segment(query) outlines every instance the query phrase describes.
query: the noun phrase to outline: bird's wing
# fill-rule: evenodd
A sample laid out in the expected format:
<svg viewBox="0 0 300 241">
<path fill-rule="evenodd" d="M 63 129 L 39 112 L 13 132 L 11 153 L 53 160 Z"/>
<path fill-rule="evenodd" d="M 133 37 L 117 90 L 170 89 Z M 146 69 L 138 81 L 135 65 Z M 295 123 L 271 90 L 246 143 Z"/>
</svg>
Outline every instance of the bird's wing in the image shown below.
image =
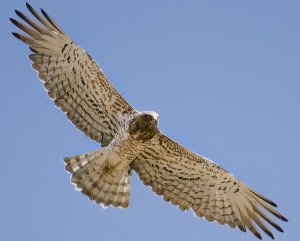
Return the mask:
<svg viewBox="0 0 300 241">
<path fill-rule="evenodd" d="M 127 117 L 134 113 L 133 108 L 127 103 L 106 78 L 102 71 L 90 56 L 79 46 L 72 41 L 45 12 L 41 8 L 42 16 L 38 13 L 27 3 L 27 7 L 31 14 L 38 20 L 38 25 L 22 13 L 16 10 L 16 14 L 29 25 L 21 23 L 14 19 L 11 19 L 12 23 L 25 32 L 27 36 L 16 33 L 13 33 L 14 36 L 28 45 L 33 53 L 29 57 L 33 63 L 32 66 L 38 73 L 39 78 L 42 80 L 50 98 L 54 100 L 57 107 L 67 114 L 68 119 L 89 137 L 105 146 L 109 143 Z"/>
<path fill-rule="evenodd" d="M 222 168 L 211 161 L 195 154 L 162 134 L 159 134 L 146 144 L 144 149 L 132 163 L 131 168 L 135 170 L 145 185 L 151 186 L 153 191 L 162 196 L 164 200 L 170 202 L 178 207 L 182 210 L 186 210 L 191 208 L 196 216 L 203 217 L 209 221 L 216 221 L 221 224 L 226 224 L 233 228 L 237 227 L 241 230 L 245 232 L 247 228 L 257 237 L 262 238 L 254 224 L 258 226 L 268 235 L 273 239 L 273 235 L 262 221 L 262 218 L 279 231 L 283 232 L 280 227 L 266 215 L 264 211 L 267 211 L 283 221 L 288 220 L 270 206 L 277 206 L 270 200 L 254 191 L 233 176 Z"/>
</svg>

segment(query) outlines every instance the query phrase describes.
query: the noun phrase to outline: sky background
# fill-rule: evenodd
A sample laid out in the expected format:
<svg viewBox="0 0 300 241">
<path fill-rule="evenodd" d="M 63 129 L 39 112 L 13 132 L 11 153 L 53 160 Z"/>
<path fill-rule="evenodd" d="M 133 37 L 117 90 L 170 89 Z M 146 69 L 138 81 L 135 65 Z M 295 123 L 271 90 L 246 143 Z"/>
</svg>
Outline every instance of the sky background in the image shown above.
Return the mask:
<svg viewBox="0 0 300 241">
<path fill-rule="evenodd" d="M 253 188 L 278 204 L 278 210 L 289 219 L 288 223 L 278 222 L 285 231 L 284 235 L 273 229 L 276 240 L 297 240 L 299 227 L 299 191 L 300 112 L 299 108 L 300 98 L 300 29 L 300 1 L 257 0 L 251 1 L 176 1 L 144 0 L 128 1 L 103 1 L 31 0 L 30 4 L 36 8 L 43 7 L 74 41 L 90 53 L 113 84 L 131 105 L 140 110 L 154 110 L 160 114 L 160 129 L 167 135 L 192 150 L 213 160 Z M 1 122 L 0 129 L 1 162 L 0 175 L 1 190 L 0 207 L 0 240 L 7 241 L 41 240 L 45 241 L 64 240 L 103 240 L 107 241 L 134 240 L 217 240 L 257 240 L 254 236 L 194 217 L 191 211 L 184 213 L 154 194 L 138 180 L 134 173 L 131 179 L 131 195 L 129 208 L 125 210 L 110 208 L 104 210 L 76 191 L 69 181 L 69 176 L 64 170 L 62 158 L 96 149 L 98 145 L 75 128 L 47 97 L 27 58 L 30 51 L 24 44 L 13 38 L 10 33 L 18 30 L 9 22 L 8 17 L 15 17 L 14 8 L 27 12 L 24 0 L 1 0 L 0 5 L 1 80 L 0 97 Z"/>
</svg>

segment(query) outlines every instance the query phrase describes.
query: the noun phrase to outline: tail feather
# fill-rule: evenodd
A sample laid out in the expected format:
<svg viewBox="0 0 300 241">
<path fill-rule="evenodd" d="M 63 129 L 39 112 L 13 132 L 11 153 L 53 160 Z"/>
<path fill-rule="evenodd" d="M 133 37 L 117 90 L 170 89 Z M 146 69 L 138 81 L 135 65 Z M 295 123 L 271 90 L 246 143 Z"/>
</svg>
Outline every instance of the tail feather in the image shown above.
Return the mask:
<svg viewBox="0 0 300 241">
<path fill-rule="evenodd" d="M 76 187 L 76 189 L 80 191 L 88 197 L 88 198 L 105 207 L 110 205 L 124 208 L 128 207 L 129 202 L 130 184 L 130 177 L 129 168 L 121 165 L 115 166 L 107 172 L 107 160 L 104 152 L 101 149 L 96 151 L 83 154 L 71 157 L 64 158 L 65 168 L 71 175 L 71 181 Z"/>
<path fill-rule="evenodd" d="M 128 207 L 129 199 L 129 192 L 130 190 L 129 185 L 130 187 L 129 179 L 130 181 L 129 173 L 128 173 L 124 175 L 119 179 L 115 179 L 113 183 L 111 185 L 109 182 L 105 184 L 108 189 L 107 194 L 104 198 L 103 201 L 104 206 L 105 205 L 109 205 L 110 204 L 114 206 L 121 206 L 124 208 Z"/>
<path fill-rule="evenodd" d="M 102 156 L 100 151 L 93 151 L 95 152 L 91 152 L 79 155 L 64 158 L 65 166 L 65 170 L 66 170 L 70 173 L 74 172 L 78 169 L 80 169 L 95 157 L 97 157 Z"/>
</svg>

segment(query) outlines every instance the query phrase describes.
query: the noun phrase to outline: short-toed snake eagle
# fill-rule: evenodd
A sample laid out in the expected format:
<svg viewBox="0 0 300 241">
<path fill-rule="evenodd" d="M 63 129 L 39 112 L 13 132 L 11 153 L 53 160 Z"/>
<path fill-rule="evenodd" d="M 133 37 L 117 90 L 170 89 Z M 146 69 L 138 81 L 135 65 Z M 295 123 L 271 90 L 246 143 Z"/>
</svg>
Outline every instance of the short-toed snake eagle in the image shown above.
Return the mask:
<svg viewBox="0 0 300 241">
<path fill-rule="evenodd" d="M 49 96 L 73 124 L 88 136 L 102 145 L 100 149 L 83 154 L 70 157 L 64 159 L 66 170 L 71 173 L 71 180 L 82 193 L 95 202 L 105 206 L 109 205 L 126 208 L 129 202 L 130 184 L 130 172 L 134 169 L 145 185 L 151 186 L 153 191 L 182 210 L 192 209 L 196 216 L 203 217 L 209 221 L 216 221 L 221 224 L 226 224 L 233 228 L 237 227 L 243 231 L 250 230 L 256 237 L 261 238 L 256 225 L 273 239 L 273 235 L 262 219 L 279 231 L 283 230 L 264 213 L 268 212 L 284 221 L 288 220 L 272 207 L 277 207 L 272 201 L 251 189 L 228 172 L 213 162 L 192 152 L 161 133 L 158 127 L 159 114 L 149 111 L 139 112 L 131 107 L 116 90 L 107 79 L 100 68 L 86 52 L 69 38 L 45 11 L 41 10 L 43 17 L 27 3 L 27 8 L 36 19 L 38 24 L 28 18 L 22 13 L 16 10 L 16 14 L 27 23 L 27 25 L 11 19 L 12 23 L 28 35 L 13 33 L 15 37 L 27 44 L 32 52 L 29 58 L 32 62 L 32 66 L 38 73 L 39 78 L 43 81 Z"/>
</svg>

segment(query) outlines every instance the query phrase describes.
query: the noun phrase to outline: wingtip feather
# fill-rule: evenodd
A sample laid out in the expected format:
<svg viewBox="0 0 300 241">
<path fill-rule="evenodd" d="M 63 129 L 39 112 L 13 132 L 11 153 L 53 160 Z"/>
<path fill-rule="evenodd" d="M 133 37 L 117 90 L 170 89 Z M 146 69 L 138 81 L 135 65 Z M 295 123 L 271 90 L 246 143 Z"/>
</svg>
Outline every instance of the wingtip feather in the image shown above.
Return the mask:
<svg viewBox="0 0 300 241">
<path fill-rule="evenodd" d="M 12 35 L 18 39 L 20 39 L 20 34 L 16 33 L 17 32 L 12 32 Z"/>
<path fill-rule="evenodd" d="M 20 17 L 21 18 L 25 17 L 23 16 L 25 15 L 16 9 L 15 10 L 16 15 Z"/>
<path fill-rule="evenodd" d="M 37 53 L 37 51 L 31 47 L 28 48 L 34 53 Z"/>
<path fill-rule="evenodd" d="M 243 232 L 246 232 L 246 228 L 245 227 L 241 225 L 237 225 L 239 229 Z"/>
<path fill-rule="evenodd" d="M 35 11 L 33 7 L 27 2 L 26 1 L 26 6 L 29 11 L 34 15 Z"/>
<path fill-rule="evenodd" d="M 16 23 L 14 22 L 17 22 L 15 19 L 11 18 L 8 19 L 14 24 Z"/>
<path fill-rule="evenodd" d="M 262 238 L 260 234 L 258 233 L 254 233 L 254 234 L 258 239 L 262 240 Z"/>
<path fill-rule="evenodd" d="M 54 28 L 61 33 L 63 33 L 63 32 L 60 28 L 50 16 L 41 8 L 42 9 L 40 9 L 43 15 Z"/>
<path fill-rule="evenodd" d="M 19 27 L 19 22 L 13 18 L 9 18 L 9 19 L 15 26 Z"/>
<path fill-rule="evenodd" d="M 43 10 L 43 8 L 40 8 L 40 10 L 46 19 L 51 23 L 52 22 L 50 17 L 49 16 L 46 12 L 46 11 Z"/>
<path fill-rule="evenodd" d="M 273 233 L 268 230 L 263 230 L 270 238 L 274 240 L 274 235 L 272 234 Z"/>
<path fill-rule="evenodd" d="M 26 1 L 26 6 L 28 9 L 32 9 L 32 6 L 27 2 Z"/>
<path fill-rule="evenodd" d="M 276 206 L 278 205 L 266 197 L 252 190 L 250 190 L 251 192 L 252 193 L 256 196 L 260 198 L 266 202 L 274 207 L 278 207 Z"/>
<path fill-rule="evenodd" d="M 282 232 L 283 234 L 284 231 L 281 227 L 277 225 L 277 227 L 275 227 L 277 231 Z"/>
<path fill-rule="evenodd" d="M 17 20 L 13 18 L 9 18 L 10 21 L 17 27 L 23 30 L 24 31 L 25 31 L 24 28 L 24 26 L 17 21 Z"/>
<path fill-rule="evenodd" d="M 48 15 L 43 9 L 42 7 L 41 9 L 40 9 L 43 15 Z"/>
</svg>

